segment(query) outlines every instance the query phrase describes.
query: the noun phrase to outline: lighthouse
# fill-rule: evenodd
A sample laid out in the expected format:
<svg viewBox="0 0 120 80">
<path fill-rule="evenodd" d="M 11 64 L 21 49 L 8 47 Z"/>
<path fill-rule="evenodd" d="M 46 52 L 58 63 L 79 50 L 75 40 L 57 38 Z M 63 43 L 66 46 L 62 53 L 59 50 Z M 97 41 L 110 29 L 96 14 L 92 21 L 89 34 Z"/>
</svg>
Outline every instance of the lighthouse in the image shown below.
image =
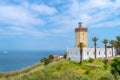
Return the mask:
<svg viewBox="0 0 120 80">
<path fill-rule="evenodd" d="M 79 24 L 78 28 L 75 28 L 75 38 L 76 36 L 75 41 L 75 47 L 77 48 L 79 44 L 79 43 L 83 43 L 84 48 L 88 48 L 88 41 L 87 30 L 88 32 L 87 28 L 83 27 L 82 24 L 84 22 L 79 22 Z"/>
</svg>

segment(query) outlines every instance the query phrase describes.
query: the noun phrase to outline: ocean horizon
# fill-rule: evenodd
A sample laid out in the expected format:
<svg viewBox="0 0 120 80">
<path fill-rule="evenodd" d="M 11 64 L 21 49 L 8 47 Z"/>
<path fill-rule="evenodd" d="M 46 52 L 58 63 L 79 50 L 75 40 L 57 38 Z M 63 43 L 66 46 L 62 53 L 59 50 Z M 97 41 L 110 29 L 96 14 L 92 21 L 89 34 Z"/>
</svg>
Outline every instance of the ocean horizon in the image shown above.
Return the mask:
<svg viewBox="0 0 120 80">
<path fill-rule="evenodd" d="M 19 70 L 24 68 L 35 64 L 39 62 L 43 57 L 47 57 L 52 54 L 53 55 L 61 55 L 65 53 L 65 50 L 51 50 L 37 51 L 27 51 L 29 50 L 25 51 L 21 51 L 9 50 L 7 51 L 0 51 L 0 72 L 9 72 Z"/>
</svg>

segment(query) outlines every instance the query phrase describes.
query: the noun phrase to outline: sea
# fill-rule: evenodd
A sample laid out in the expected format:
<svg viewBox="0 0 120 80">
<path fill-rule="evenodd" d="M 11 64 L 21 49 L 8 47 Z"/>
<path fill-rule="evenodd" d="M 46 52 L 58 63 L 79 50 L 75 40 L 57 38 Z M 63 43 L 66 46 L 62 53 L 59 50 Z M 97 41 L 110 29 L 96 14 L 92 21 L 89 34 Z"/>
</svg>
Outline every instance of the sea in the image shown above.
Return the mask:
<svg viewBox="0 0 120 80">
<path fill-rule="evenodd" d="M 65 52 L 65 50 L 54 50 L 56 51 L 51 50 L 48 50 L 44 51 L 7 51 L 3 52 L 5 51 L 0 51 L 0 72 L 7 72 L 16 71 L 22 69 L 26 67 L 28 67 L 37 63 L 41 61 L 40 60 L 44 57 L 46 57 L 46 58 L 50 55 L 63 55 Z"/>
</svg>

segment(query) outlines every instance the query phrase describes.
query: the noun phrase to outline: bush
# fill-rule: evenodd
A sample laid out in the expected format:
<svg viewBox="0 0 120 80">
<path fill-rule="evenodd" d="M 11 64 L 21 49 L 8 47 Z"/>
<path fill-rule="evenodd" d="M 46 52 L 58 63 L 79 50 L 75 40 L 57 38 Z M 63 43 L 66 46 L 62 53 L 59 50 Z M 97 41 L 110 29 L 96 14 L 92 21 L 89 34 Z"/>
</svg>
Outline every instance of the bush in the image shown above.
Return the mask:
<svg viewBox="0 0 120 80">
<path fill-rule="evenodd" d="M 49 55 L 49 59 L 51 63 L 52 62 L 54 58 L 54 56 L 53 55 Z"/>
<path fill-rule="evenodd" d="M 114 76 L 115 74 L 116 79 L 119 74 L 120 76 L 120 57 L 117 57 L 113 59 L 111 65 L 111 72 Z"/>
<path fill-rule="evenodd" d="M 97 80 L 109 80 L 109 78 L 104 76 L 105 77 L 101 77 L 100 79 Z"/>
<path fill-rule="evenodd" d="M 68 58 L 68 60 L 71 60 L 71 58 Z"/>
<path fill-rule="evenodd" d="M 50 59 L 46 58 L 42 58 L 40 61 L 44 63 L 44 65 L 46 65 L 50 63 L 51 62 Z"/>
<path fill-rule="evenodd" d="M 88 61 L 89 62 L 91 63 L 95 60 L 93 58 L 89 58 Z"/>
<path fill-rule="evenodd" d="M 83 76 L 83 75 L 80 74 L 71 70 L 65 70 L 65 72 L 64 73 L 59 75 L 60 76 L 55 79 L 56 80 L 88 80 L 88 78 Z"/>
<path fill-rule="evenodd" d="M 103 68 L 104 66 L 104 69 L 106 69 L 108 68 L 108 59 L 103 59 L 102 61 L 104 64 Z"/>
<path fill-rule="evenodd" d="M 45 57 L 41 59 L 40 62 L 46 62 L 44 61 L 48 58 L 45 58 Z"/>
<path fill-rule="evenodd" d="M 104 59 L 101 61 L 105 64 L 108 64 L 108 59 Z"/>
<path fill-rule="evenodd" d="M 103 75 L 97 80 L 115 80 L 112 74 L 108 73 Z"/>
<path fill-rule="evenodd" d="M 85 71 L 85 75 L 86 73 L 87 75 L 90 73 L 90 69 L 89 69 Z"/>
<path fill-rule="evenodd" d="M 67 53 L 63 53 L 65 54 L 63 56 L 65 60 L 67 57 Z"/>
</svg>

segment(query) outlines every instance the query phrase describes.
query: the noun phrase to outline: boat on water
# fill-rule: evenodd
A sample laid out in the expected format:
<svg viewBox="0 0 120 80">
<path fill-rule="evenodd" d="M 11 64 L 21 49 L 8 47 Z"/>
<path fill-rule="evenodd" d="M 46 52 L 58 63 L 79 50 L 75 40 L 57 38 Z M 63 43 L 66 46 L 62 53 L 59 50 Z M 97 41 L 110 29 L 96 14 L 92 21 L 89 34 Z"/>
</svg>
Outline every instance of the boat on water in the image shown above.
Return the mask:
<svg viewBox="0 0 120 80">
<path fill-rule="evenodd" d="M 6 51 L 4 51 L 4 53 L 9 53 Z"/>
</svg>

